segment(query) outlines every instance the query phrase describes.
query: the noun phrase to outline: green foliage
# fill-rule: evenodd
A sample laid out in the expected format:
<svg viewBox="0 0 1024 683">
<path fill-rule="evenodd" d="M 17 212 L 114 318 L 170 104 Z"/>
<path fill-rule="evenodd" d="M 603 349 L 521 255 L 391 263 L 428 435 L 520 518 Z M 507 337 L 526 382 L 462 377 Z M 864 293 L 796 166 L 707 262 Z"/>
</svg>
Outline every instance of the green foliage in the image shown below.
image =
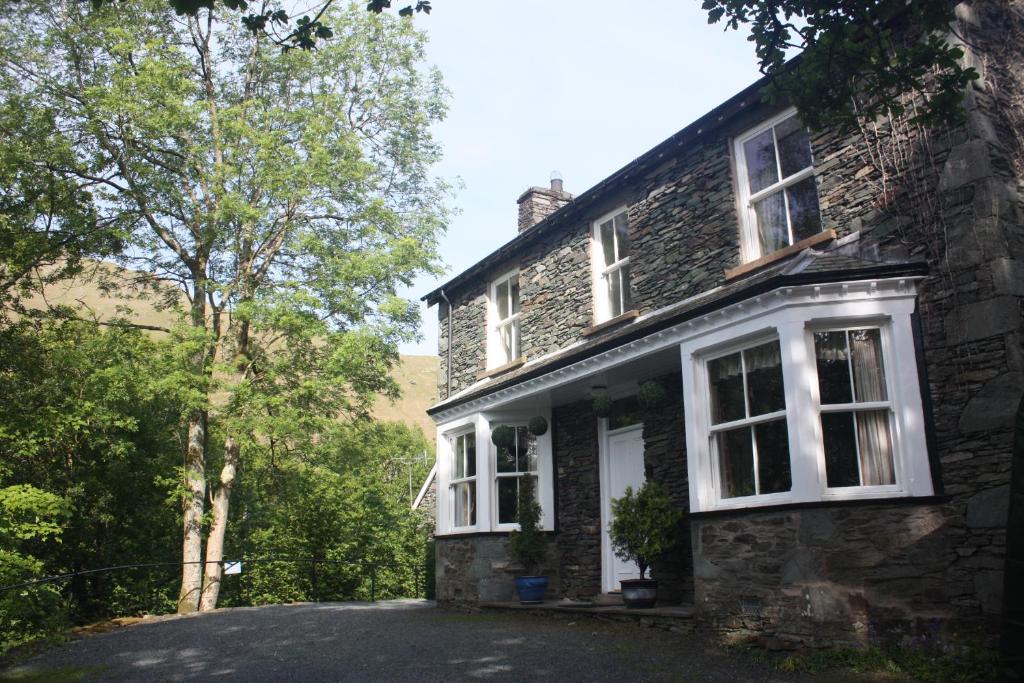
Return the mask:
<svg viewBox="0 0 1024 683">
<path fill-rule="evenodd" d="M 514 446 L 515 440 L 515 429 L 508 425 L 499 425 L 492 430 L 491 439 L 493 444 L 499 448 L 510 448 Z"/>
<path fill-rule="evenodd" d="M 540 436 L 546 433 L 548 429 L 548 421 L 542 416 L 535 416 L 529 420 L 528 429 L 530 433 L 536 436 Z"/>
<path fill-rule="evenodd" d="M 737 30 L 749 24 L 749 40 L 754 43 L 761 71 L 771 79 L 765 95 L 771 100 L 795 104 L 804 123 L 814 130 L 829 125 L 857 126 L 858 118 L 869 121 L 889 113 L 902 114 L 907 105 L 907 95 L 917 98 L 919 105 L 914 110 L 914 119 L 926 123 L 957 121 L 962 114 L 961 102 L 964 87 L 979 76 L 975 70 L 962 64 L 963 49 L 946 35 L 953 20 L 955 3 L 944 0 L 869 0 L 837 3 L 829 0 L 786 0 L 777 3 L 758 0 L 703 0 L 711 24 L 724 20 L 727 29 Z M 786 51 L 793 49 L 803 50 L 798 60 L 786 63 Z"/>
<path fill-rule="evenodd" d="M 637 397 L 637 401 L 642 409 L 650 411 L 659 409 L 663 407 L 667 404 L 669 398 L 668 394 L 663 385 L 658 382 L 651 380 L 641 384 L 638 390 Z"/>
<path fill-rule="evenodd" d="M 978 683 L 995 679 L 997 671 L 997 654 L 992 650 L 972 645 L 954 645 L 943 651 L 914 648 L 885 648 L 873 646 L 858 649 L 844 648 L 829 649 L 791 655 L 776 663 L 779 670 L 789 673 L 797 672 L 815 674 L 841 670 L 850 670 L 860 673 L 883 673 L 891 675 L 903 675 L 923 683 Z"/>
<path fill-rule="evenodd" d="M 616 555 L 622 559 L 636 563 L 640 573 L 640 577 L 644 579 L 651 562 L 672 545 L 682 513 L 672 502 L 664 488 L 655 482 L 645 482 L 638 492 L 627 486 L 622 497 L 611 501 L 613 519 L 609 528 L 610 539 Z"/>
<path fill-rule="evenodd" d="M 600 418 L 608 417 L 611 413 L 613 401 L 610 397 L 603 395 L 594 398 L 592 404 L 592 408 L 595 415 Z"/>
<path fill-rule="evenodd" d="M 545 557 L 547 540 L 540 528 L 542 509 L 536 495 L 536 478 L 531 475 L 524 475 L 519 480 L 518 503 L 516 521 L 520 528 L 510 533 L 509 548 L 511 555 L 523 565 L 527 574 L 533 574 Z"/>
</svg>

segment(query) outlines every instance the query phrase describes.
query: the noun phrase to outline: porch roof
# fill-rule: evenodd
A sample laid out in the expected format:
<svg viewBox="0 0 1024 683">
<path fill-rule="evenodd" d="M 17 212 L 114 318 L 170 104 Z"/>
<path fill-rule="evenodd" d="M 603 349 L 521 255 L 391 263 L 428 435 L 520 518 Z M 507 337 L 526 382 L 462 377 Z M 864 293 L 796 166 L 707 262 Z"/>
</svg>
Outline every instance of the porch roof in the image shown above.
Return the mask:
<svg viewBox="0 0 1024 683">
<path fill-rule="evenodd" d="M 841 246 L 830 251 L 819 251 L 809 248 L 789 258 L 685 300 L 639 317 L 630 323 L 614 327 L 579 344 L 568 347 L 542 359 L 529 362 L 501 376 L 483 380 L 428 409 L 428 415 L 433 415 L 533 378 L 538 377 L 670 327 L 705 315 L 730 305 L 788 286 L 819 284 L 898 277 L 925 276 L 928 271 L 927 264 L 919 261 L 885 262 Z"/>
</svg>

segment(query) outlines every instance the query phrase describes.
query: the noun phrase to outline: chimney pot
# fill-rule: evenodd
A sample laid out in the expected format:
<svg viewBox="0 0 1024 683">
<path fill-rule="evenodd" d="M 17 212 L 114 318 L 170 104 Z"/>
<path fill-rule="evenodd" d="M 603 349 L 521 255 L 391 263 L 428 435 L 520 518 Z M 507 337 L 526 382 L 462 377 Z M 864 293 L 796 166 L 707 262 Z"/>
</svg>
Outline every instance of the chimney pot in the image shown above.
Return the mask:
<svg viewBox="0 0 1024 683">
<path fill-rule="evenodd" d="M 551 173 L 550 188 L 532 187 L 525 191 L 518 199 L 518 227 L 520 232 L 525 231 L 562 207 L 570 202 L 573 198 L 572 194 L 564 191 L 561 174 L 556 171 Z"/>
</svg>

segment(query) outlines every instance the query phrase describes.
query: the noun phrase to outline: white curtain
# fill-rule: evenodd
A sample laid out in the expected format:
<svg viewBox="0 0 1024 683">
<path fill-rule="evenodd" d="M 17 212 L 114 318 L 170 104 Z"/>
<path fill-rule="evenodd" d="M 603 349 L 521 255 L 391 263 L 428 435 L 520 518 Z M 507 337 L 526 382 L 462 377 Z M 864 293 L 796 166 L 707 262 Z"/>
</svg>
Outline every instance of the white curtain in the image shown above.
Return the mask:
<svg viewBox="0 0 1024 683">
<path fill-rule="evenodd" d="M 862 485 L 882 485 L 895 483 L 888 409 L 867 411 L 858 411 L 856 417 L 862 480 Z M 852 359 L 855 397 L 856 402 L 885 401 L 887 397 L 879 329 L 849 331 L 849 342 Z"/>
</svg>

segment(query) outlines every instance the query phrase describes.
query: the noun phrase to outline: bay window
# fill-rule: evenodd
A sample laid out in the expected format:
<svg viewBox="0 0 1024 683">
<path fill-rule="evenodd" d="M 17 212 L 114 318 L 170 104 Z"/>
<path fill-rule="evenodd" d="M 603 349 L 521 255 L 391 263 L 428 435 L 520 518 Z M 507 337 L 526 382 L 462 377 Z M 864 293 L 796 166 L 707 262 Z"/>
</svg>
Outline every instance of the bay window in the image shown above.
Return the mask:
<svg viewBox="0 0 1024 683">
<path fill-rule="evenodd" d="M 513 426 L 514 438 L 511 446 L 495 447 L 495 457 L 496 521 L 500 525 L 517 523 L 519 488 L 523 477 L 536 477 L 538 468 L 537 445 L 537 438 L 529 432 L 525 425 Z M 537 491 L 536 485 L 533 491 Z"/>
<path fill-rule="evenodd" d="M 476 438 L 473 432 L 457 434 L 450 438 L 451 446 L 451 478 L 449 490 L 450 509 L 452 510 L 452 528 L 474 527 L 477 523 L 476 510 L 477 493 L 476 488 Z"/>
<path fill-rule="evenodd" d="M 761 303 L 740 305 L 736 314 L 715 315 L 704 329 L 681 342 L 687 456 L 693 512 L 842 499 L 932 495 L 931 470 L 924 434 L 925 428 L 911 318 L 915 305 L 903 282 L 901 293 L 883 298 L 867 284 L 856 296 L 847 284 L 833 286 L 834 294 L 823 294 L 824 287 L 795 288 Z"/>
<path fill-rule="evenodd" d="M 753 260 L 821 232 L 822 228 L 809 136 L 791 109 L 740 136 L 735 141 L 734 147 L 745 262 Z"/>
<path fill-rule="evenodd" d="M 722 498 L 758 496 L 789 491 L 791 484 L 785 400 L 779 342 L 774 340 L 709 360 L 707 364 L 711 419 L 711 446 L 715 454 Z"/>
<path fill-rule="evenodd" d="M 891 407 L 887 392 L 880 328 L 820 331 L 814 333 L 814 341 L 827 486 L 831 488 L 892 485 L 896 484 L 890 423 Z"/>
</svg>

